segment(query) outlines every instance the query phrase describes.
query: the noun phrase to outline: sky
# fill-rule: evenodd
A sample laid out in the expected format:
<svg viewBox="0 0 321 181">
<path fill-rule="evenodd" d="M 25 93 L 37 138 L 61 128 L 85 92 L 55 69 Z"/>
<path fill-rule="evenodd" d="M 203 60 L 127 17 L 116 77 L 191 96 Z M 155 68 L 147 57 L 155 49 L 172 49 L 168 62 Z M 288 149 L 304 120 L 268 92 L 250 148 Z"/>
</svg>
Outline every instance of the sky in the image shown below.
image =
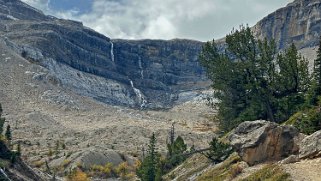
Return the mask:
<svg viewBox="0 0 321 181">
<path fill-rule="evenodd" d="M 85 25 L 111 38 L 134 39 L 166 39 L 181 38 L 205 41 L 222 38 L 234 28 L 238 28 L 242 24 L 252 26 L 258 21 L 269 14 L 291 2 L 293 0 L 21 0 L 41 10 L 45 13 L 61 18 L 70 19 L 80 21 Z"/>
</svg>

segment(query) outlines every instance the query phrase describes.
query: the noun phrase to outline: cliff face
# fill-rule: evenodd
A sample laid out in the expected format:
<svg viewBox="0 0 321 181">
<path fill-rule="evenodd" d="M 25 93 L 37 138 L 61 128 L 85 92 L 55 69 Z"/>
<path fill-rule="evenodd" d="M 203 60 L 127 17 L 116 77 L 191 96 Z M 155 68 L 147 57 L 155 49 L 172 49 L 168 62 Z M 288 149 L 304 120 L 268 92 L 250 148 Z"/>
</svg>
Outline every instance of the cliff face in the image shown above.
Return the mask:
<svg viewBox="0 0 321 181">
<path fill-rule="evenodd" d="M 270 39 L 273 38 L 276 40 L 278 48 L 283 49 L 287 47 L 292 42 L 296 44 L 299 49 L 310 47 L 317 46 L 319 42 L 319 38 L 321 34 L 321 2 L 318 0 L 296 0 L 285 7 L 278 10 L 270 14 L 266 17 L 257 23 L 257 24 L 253 29 L 257 37 L 262 38 L 266 37 Z"/>
<path fill-rule="evenodd" d="M 175 104 L 192 98 L 198 94 L 198 90 L 209 88 L 209 83 L 202 68 L 199 64 L 197 58 L 203 44 L 202 42 L 187 40 L 172 40 L 168 41 L 158 40 L 112 40 L 84 26 L 79 22 L 59 19 L 54 17 L 48 16 L 18 0 L 0 0 L 0 35 L 2 40 L 14 50 L 28 60 L 41 65 L 49 70 L 49 74 L 39 72 L 35 79 L 40 80 L 47 79 L 51 82 L 60 86 L 74 91 L 81 95 L 88 96 L 105 103 L 134 107 L 161 108 L 168 108 Z M 253 31 L 258 38 L 274 38 L 280 51 L 293 42 L 301 49 L 309 49 L 307 54 L 314 54 L 311 48 L 318 44 L 321 28 L 321 2 L 317 0 L 297 0 L 267 16 L 253 27 Z"/>
<path fill-rule="evenodd" d="M 187 92 L 208 87 L 205 74 L 198 62 L 197 58 L 202 46 L 202 42 L 187 40 L 172 40 L 168 41 L 156 40 L 141 40 L 137 41 L 113 40 L 85 27 L 79 22 L 59 19 L 47 16 L 18 0 L 14 1 L 0 0 L 0 36 L 9 46 L 28 60 L 46 67 L 51 73 L 50 77 L 58 85 L 74 90 L 82 95 L 89 96 L 106 103 L 136 107 L 161 108 L 171 107 L 175 102 L 189 97 L 179 97 L 181 92 Z M 48 78 L 45 74 L 43 77 Z"/>
</svg>

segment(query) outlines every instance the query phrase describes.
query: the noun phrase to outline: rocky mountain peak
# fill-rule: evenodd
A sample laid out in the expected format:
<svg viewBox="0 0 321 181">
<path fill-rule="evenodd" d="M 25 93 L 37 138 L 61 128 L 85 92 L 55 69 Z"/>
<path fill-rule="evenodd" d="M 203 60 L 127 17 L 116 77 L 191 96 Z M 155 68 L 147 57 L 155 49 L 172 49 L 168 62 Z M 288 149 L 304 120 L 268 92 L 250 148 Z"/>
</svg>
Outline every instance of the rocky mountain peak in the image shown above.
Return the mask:
<svg viewBox="0 0 321 181">
<path fill-rule="evenodd" d="M 262 38 L 266 37 L 267 38 L 276 40 L 278 48 L 283 49 L 287 47 L 290 43 L 295 43 L 299 49 L 301 49 L 318 45 L 320 34 L 321 36 L 321 2 L 318 0 L 296 0 L 293 2 L 288 4 L 286 7 L 278 9 L 278 10 L 270 14 L 257 23 L 253 29 L 257 37 Z"/>
<path fill-rule="evenodd" d="M 43 12 L 19 0 L 0 0 L 0 19 L 3 20 L 48 20 L 53 18 L 54 17 L 46 16 L 43 13 Z"/>
</svg>

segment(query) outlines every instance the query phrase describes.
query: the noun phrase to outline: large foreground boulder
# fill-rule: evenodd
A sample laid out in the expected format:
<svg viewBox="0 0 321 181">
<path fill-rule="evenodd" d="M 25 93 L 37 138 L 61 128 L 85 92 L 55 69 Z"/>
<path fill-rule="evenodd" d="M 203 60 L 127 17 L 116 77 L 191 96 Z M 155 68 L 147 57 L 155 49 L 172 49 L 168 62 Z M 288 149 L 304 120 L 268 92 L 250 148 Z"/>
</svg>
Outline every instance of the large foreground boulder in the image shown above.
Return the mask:
<svg viewBox="0 0 321 181">
<path fill-rule="evenodd" d="M 300 151 L 299 158 L 302 159 L 309 158 L 313 158 L 320 157 L 321 155 L 321 130 L 320 130 L 307 137 L 302 140 L 300 147 Z"/>
<path fill-rule="evenodd" d="M 236 129 L 232 131 L 228 138 L 230 143 L 239 154 L 243 160 L 252 165 L 262 162 L 269 161 L 273 161 L 280 160 L 289 156 L 293 154 L 298 154 L 299 150 L 298 141 L 300 137 L 300 134 L 297 129 L 291 126 L 282 126 L 268 121 L 258 120 L 259 121 L 245 122 L 240 124 Z"/>
</svg>

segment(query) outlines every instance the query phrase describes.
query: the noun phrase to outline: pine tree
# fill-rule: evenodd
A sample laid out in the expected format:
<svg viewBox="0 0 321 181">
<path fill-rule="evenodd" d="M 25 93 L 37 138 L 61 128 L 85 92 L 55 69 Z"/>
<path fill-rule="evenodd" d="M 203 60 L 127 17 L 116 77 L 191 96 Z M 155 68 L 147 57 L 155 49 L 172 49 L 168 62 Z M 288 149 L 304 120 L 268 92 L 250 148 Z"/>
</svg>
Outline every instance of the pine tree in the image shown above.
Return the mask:
<svg viewBox="0 0 321 181">
<path fill-rule="evenodd" d="M 156 138 L 154 133 L 153 133 L 150 139 L 150 141 L 148 146 L 147 155 L 144 159 L 140 167 L 137 171 L 138 176 L 143 180 L 141 181 L 155 181 L 156 175 L 157 171 L 160 160 L 160 157 L 156 150 Z"/>
<path fill-rule="evenodd" d="M 219 163 L 225 160 L 233 151 L 232 147 L 226 144 L 222 143 L 217 140 L 217 138 L 213 138 L 211 142 L 209 143 L 210 145 L 210 149 L 209 151 L 205 153 L 205 156 L 213 162 L 215 163 Z"/>
<path fill-rule="evenodd" d="M 316 80 L 317 86 L 317 94 L 320 95 L 321 95 L 321 38 L 320 36 L 320 41 L 319 46 L 317 52 L 317 57 L 314 62 L 314 79 Z"/>
<path fill-rule="evenodd" d="M 3 127 L 5 122 L 5 118 L 3 118 L 1 117 L 3 112 L 3 110 L 1 104 L 0 102 L 0 137 L 3 132 Z"/>
<path fill-rule="evenodd" d="M 56 158 L 58 156 L 59 152 L 59 148 L 60 144 L 59 140 L 57 140 L 55 146 L 55 152 Z"/>
<path fill-rule="evenodd" d="M 187 157 L 183 155 L 186 150 L 187 150 L 187 146 L 184 141 L 182 137 L 180 136 L 178 136 L 172 145 L 168 145 L 168 149 L 171 151 L 172 155 L 167 158 L 167 162 L 166 166 L 167 170 L 169 170 L 183 162 L 186 158 Z"/>
<path fill-rule="evenodd" d="M 170 157 L 171 157 L 173 153 L 172 152 L 172 145 L 174 144 L 175 140 L 175 123 L 172 123 L 169 133 L 169 141 L 171 142 L 167 143 L 168 154 L 167 152 L 167 156 Z"/>
<path fill-rule="evenodd" d="M 321 38 L 320 36 L 320 41 L 319 46 L 317 52 L 317 57 L 314 61 L 313 77 L 313 81 L 312 86 L 309 97 L 308 104 L 315 105 L 313 106 L 317 105 L 318 100 L 318 96 L 321 96 Z"/>
<path fill-rule="evenodd" d="M 308 64 L 306 60 L 300 56 L 294 44 L 284 53 L 275 58 L 276 52 L 275 42 L 272 40 L 258 40 L 254 38 L 250 28 L 241 26 L 241 30 L 234 30 L 231 34 L 226 36 L 226 42 L 227 46 L 225 52 L 219 51 L 214 41 L 205 44 L 199 58 L 202 64 L 205 68 L 208 76 L 213 82 L 212 87 L 215 91 L 213 96 L 215 100 L 220 100 L 213 104 L 218 111 L 217 118 L 220 122 L 220 128 L 224 131 L 228 131 L 232 129 L 241 122 L 262 119 L 268 120 L 274 122 L 281 122 L 286 120 L 302 106 L 310 85 L 310 79 L 308 71 Z"/>
<path fill-rule="evenodd" d="M 17 148 L 17 152 L 18 156 L 21 156 L 21 145 L 22 144 L 18 143 Z"/>
<path fill-rule="evenodd" d="M 5 131 L 5 136 L 6 140 L 10 143 L 12 139 L 11 129 L 10 125 L 7 125 L 6 132 Z"/>
</svg>

